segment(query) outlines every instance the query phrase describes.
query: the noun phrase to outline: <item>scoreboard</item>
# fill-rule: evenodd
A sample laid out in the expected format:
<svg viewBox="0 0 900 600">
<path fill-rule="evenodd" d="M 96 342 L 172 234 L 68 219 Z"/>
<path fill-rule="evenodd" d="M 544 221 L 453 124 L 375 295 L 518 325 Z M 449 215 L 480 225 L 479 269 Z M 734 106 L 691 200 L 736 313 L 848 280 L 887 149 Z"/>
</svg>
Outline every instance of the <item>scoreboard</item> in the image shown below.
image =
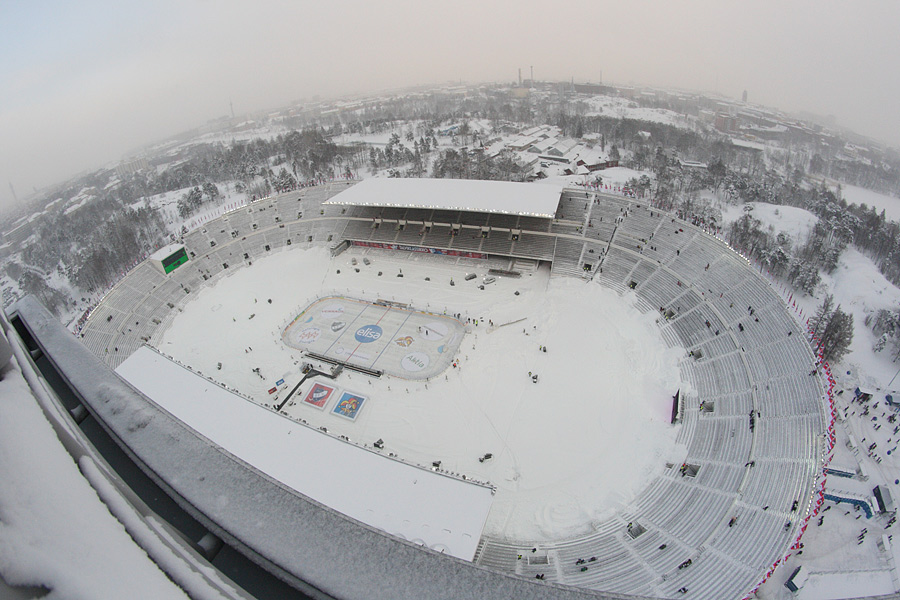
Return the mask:
<svg viewBox="0 0 900 600">
<path fill-rule="evenodd" d="M 172 244 L 161 249 L 153 254 L 150 258 L 153 265 L 164 274 L 170 273 L 189 260 L 188 256 L 183 245 L 177 244 Z"/>
</svg>

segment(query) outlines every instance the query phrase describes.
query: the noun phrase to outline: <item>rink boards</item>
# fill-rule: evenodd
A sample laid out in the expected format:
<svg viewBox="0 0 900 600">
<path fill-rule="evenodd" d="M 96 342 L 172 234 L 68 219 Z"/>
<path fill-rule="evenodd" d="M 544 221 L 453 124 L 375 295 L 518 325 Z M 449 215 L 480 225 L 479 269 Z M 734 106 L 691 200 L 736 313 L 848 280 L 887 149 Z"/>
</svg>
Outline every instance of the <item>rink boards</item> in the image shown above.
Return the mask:
<svg viewBox="0 0 900 600">
<path fill-rule="evenodd" d="M 463 323 L 454 318 L 400 307 L 342 297 L 333 296 L 320 299 L 309 306 L 282 332 L 282 341 L 289 347 L 398 377 L 414 380 L 427 380 L 443 372 L 452 362 L 465 332 Z"/>
</svg>

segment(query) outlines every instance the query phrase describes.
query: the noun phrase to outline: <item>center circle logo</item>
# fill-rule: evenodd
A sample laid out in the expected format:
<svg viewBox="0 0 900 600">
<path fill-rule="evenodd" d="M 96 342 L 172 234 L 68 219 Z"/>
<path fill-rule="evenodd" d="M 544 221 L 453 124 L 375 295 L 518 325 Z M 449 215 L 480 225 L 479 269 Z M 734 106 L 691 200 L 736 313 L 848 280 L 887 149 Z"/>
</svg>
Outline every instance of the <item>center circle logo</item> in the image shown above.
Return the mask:
<svg viewBox="0 0 900 600">
<path fill-rule="evenodd" d="M 378 340 L 383 335 L 383 331 L 380 326 L 372 324 L 373 325 L 366 325 L 358 329 L 355 334 L 355 339 L 361 343 L 370 343 Z"/>
</svg>

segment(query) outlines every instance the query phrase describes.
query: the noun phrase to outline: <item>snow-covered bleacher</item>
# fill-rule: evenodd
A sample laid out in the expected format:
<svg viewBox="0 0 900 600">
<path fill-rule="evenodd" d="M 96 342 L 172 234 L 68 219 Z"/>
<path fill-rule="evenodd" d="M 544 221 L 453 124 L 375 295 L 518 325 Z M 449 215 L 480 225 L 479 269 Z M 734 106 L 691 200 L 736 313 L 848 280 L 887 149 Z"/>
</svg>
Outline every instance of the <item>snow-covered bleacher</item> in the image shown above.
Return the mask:
<svg viewBox="0 0 900 600">
<path fill-rule="evenodd" d="M 549 231 L 549 226 L 550 224 L 548 220 L 530 216 L 520 216 L 518 222 L 518 227 L 524 231 L 540 231 L 545 232 Z"/>
<path fill-rule="evenodd" d="M 584 222 L 591 200 L 585 199 L 583 195 L 575 196 L 573 194 L 565 193 L 561 197 L 556 214 L 556 220 L 573 221 L 580 224 Z"/>
<path fill-rule="evenodd" d="M 509 255 L 511 251 L 512 243 L 508 233 L 498 231 L 490 234 L 487 238 L 483 239 L 482 245 L 479 250 L 484 253 L 491 254 Z"/>
<path fill-rule="evenodd" d="M 552 268 L 553 275 L 578 276 L 585 274 L 580 264 L 580 260 L 584 245 L 584 241 L 580 239 L 575 240 L 559 237 L 556 241 L 556 245 Z"/>
<path fill-rule="evenodd" d="M 421 242 L 426 246 L 443 248 L 447 246 L 450 241 L 451 229 L 449 225 L 434 225 L 429 232 L 424 235 Z"/>
<path fill-rule="evenodd" d="M 723 461 L 731 466 L 743 468 L 751 446 L 752 438 L 749 428 L 747 413 L 739 416 L 725 416 L 701 417 L 695 424 L 693 437 L 688 448 L 689 454 L 693 460 L 699 461 L 705 465 L 707 461 Z M 706 470 L 706 466 L 700 471 L 700 475 Z"/>
<path fill-rule="evenodd" d="M 242 207 L 183 236 L 191 261 L 167 276 L 142 263 L 114 287 L 93 313 L 81 333 L 83 343 L 97 356 L 114 367 L 172 320 L 175 308 L 220 276 L 269 252 L 356 240 L 448 248 L 552 262 L 552 274 L 585 277 L 584 263 L 592 264 L 593 283 L 636 296 L 638 309 L 655 315 L 663 341 L 685 351 L 681 363 L 683 410 L 678 439 L 694 472 L 685 476 L 676 464 L 666 465 L 639 495 L 609 516 L 592 523 L 590 532 L 562 540 L 526 542 L 483 537 L 475 561 L 480 565 L 530 578 L 538 574 L 561 583 L 629 594 L 675 596 L 685 587 L 693 598 L 740 598 L 753 588 L 796 538 L 792 526 L 803 518 L 822 466 L 818 450 L 824 427 L 821 386 L 814 373 L 814 358 L 800 326 L 787 314 L 783 301 L 750 264 L 714 237 L 639 200 L 602 195 L 564 194 L 556 214 L 561 223 L 535 217 L 425 209 L 337 207 L 322 208 L 322 202 L 345 187 L 319 186 Z M 634 539 L 625 532 L 629 522 L 639 522 L 644 531 Z M 376 218 L 413 221 L 400 230 L 394 221 L 373 227 Z M 462 223 L 460 234 L 452 237 L 450 223 Z M 480 226 L 503 228 L 482 237 Z M 535 546 L 547 561 L 531 560 Z M 505 229 L 522 229 L 518 241 Z M 415 260 L 445 260 L 439 257 L 415 256 Z M 424 222 L 434 223 L 426 233 Z"/>
<path fill-rule="evenodd" d="M 631 281 L 626 281 L 632 270 L 637 264 L 641 257 L 629 252 L 615 251 L 607 254 L 602 263 L 599 279 L 607 281 L 614 284 L 624 285 L 628 285 Z"/>
<path fill-rule="evenodd" d="M 451 238 L 452 240 L 450 248 L 459 250 L 470 251 L 478 251 L 481 245 L 482 239 L 480 235 L 471 229 L 463 229 L 459 234 Z"/>
<path fill-rule="evenodd" d="M 523 231 L 518 241 L 514 242 L 511 253 L 515 256 L 537 260 L 551 260 L 554 254 L 556 237 L 532 233 L 527 233 Z"/>
<path fill-rule="evenodd" d="M 347 223 L 342 235 L 345 239 L 352 240 L 364 241 L 369 239 L 373 229 L 372 222 L 368 221 L 350 220 Z"/>
<path fill-rule="evenodd" d="M 497 214 L 489 214 L 488 226 L 493 228 L 512 229 L 517 228 L 519 217 L 515 215 Z"/>
</svg>

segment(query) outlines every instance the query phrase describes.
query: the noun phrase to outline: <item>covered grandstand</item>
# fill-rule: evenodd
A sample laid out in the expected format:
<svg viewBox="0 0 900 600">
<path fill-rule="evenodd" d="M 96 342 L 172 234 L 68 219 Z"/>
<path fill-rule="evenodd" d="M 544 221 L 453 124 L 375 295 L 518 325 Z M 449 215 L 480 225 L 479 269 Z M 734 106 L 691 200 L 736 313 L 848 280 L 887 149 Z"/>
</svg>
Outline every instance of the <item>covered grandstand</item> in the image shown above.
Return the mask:
<svg viewBox="0 0 900 600">
<path fill-rule="evenodd" d="M 386 598 L 541 597 L 549 585 L 557 598 L 675 598 L 683 588 L 694 598 L 742 598 L 750 594 L 790 550 L 819 506 L 827 444 L 824 388 L 819 375 L 811 376 L 815 361 L 804 332 L 765 279 L 721 240 L 686 222 L 635 199 L 551 186 L 417 180 L 370 180 L 357 185 L 331 184 L 262 200 L 229 213 L 185 235 L 181 242 L 191 260 L 167 275 L 145 262 L 135 268 L 107 294 L 79 334 L 83 345 L 111 370 L 117 368 L 144 345 L 154 346 L 185 304 L 201 289 L 273 252 L 325 246 L 335 255 L 353 244 L 430 253 L 484 263 L 511 274 L 548 264 L 553 277 L 578 277 L 586 283 L 633 295 L 641 312 L 657 315 L 660 335 L 668 346 L 686 349 L 678 369 L 692 389 L 682 396 L 677 444 L 686 449 L 682 464 L 668 464 L 637 497 L 591 525 L 591 533 L 538 543 L 482 536 L 469 563 L 384 535 L 306 497 L 301 485 L 288 490 L 251 465 L 231 465 L 228 477 L 266 489 L 266 502 L 278 503 L 304 522 L 284 524 L 284 513 L 255 515 L 264 525 L 258 533 L 245 526 L 239 502 L 225 510 L 215 506 L 215 494 L 195 479 L 216 466 L 195 464 L 188 478 L 176 457 L 199 451 L 209 462 L 219 461 L 208 440 L 136 391 L 123 392 L 131 411 L 154 413 L 147 426 L 134 431 L 134 423 L 103 405 L 102 394 L 85 393 L 82 402 L 115 431 L 118 439 L 216 534 L 289 582 L 302 582 L 338 598 Z M 39 309 L 25 302 L 18 313 L 38 342 L 52 327 Z M 97 387 L 78 372 L 89 361 L 61 358 L 59 367 L 76 386 Z M 295 544 L 330 560 L 299 561 L 285 553 L 279 544 Z M 373 573 L 392 572 L 397 585 L 377 591 Z M 47 348 L 75 344 L 50 331 Z M 158 441 L 177 429 L 179 441 L 163 450 Z M 349 560 L 356 568 L 335 573 L 332 562 Z M 492 206 L 494 193 L 503 199 Z"/>
</svg>

